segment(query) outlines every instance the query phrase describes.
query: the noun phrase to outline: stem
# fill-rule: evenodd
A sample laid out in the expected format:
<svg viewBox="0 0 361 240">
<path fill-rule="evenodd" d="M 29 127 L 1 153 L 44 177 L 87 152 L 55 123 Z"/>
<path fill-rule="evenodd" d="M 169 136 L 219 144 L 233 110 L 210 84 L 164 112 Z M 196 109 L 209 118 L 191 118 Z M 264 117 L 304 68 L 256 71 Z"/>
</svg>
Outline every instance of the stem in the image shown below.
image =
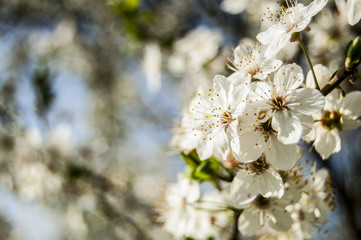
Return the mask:
<svg viewBox="0 0 361 240">
<path fill-rule="evenodd" d="M 238 228 L 238 221 L 239 217 L 242 212 L 243 211 L 235 211 L 234 213 L 233 220 L 234 218 L 234 223 L 232 231 L 232 234 L 230 240 L 238 240 L 239 233 Z"/>
<path fill-rule="evenodd" d="M 320 89 L 316 76 L 313 66 L 313 65 L 307 51 L 303 42 L 301 38 L 298 39 L 300 40 L 298 40 L 301 47 L 306 57 L 311 69 L 313 75 L 316 88 L 316 89 L 320 90 Z"/>
</svg>

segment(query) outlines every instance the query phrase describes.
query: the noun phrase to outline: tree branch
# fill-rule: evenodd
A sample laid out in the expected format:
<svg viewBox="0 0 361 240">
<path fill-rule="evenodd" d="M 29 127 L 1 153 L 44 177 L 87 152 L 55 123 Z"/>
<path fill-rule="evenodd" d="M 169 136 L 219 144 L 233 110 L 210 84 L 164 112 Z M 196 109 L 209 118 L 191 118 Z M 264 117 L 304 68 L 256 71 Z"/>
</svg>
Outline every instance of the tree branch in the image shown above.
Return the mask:
<svg viewBox="0 0 361 240">
<path fill-rule="evenodd" d="M 355 64 L 353 68 L 351 70 L 347 71 L 344 65 L 329 81 L 320 91 L 324 96 L 328 95 L 331 91 L 341 84 L 342 80 L 343 81 L 353 74 L 354 74 L 359 64 Z"/>
</svg>

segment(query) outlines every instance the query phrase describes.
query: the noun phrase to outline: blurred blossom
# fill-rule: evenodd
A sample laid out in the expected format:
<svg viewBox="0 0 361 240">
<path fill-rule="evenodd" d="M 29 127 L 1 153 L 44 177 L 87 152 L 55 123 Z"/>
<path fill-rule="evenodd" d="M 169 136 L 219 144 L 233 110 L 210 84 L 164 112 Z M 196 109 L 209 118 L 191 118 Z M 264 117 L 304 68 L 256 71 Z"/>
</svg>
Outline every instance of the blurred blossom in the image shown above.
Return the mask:
<svg viewBox="0 0 361 240">
<path fill-rule="evenodd" d="M 199 26 L 186 35 L 185 37 L 177 41 L 174 46 L 173 53 L 169 58 L 168 67 L 171 72 L 177 73 L 192 72 L 192 73 L 200 71 L 203 66 L 209 61 L 213 59 L 217 55 L 220 44 L 222 40 L 222 35 L 220 30 L 213 29 L 203 26 Z"/>
<path fill-rule="evenodd" d="M 156 43 L 151 43 L 146 45 L 144 50 L 145 50 L 143 62 L 143 68 L 145 72 L 147 81 L 147 86 L 149 91 L 153 93 L 155 93 L 159 91 L 161 87 L 161 78 L 162 62 L 162 58 L 161 51 L 159 47 Z"/>
</svg>

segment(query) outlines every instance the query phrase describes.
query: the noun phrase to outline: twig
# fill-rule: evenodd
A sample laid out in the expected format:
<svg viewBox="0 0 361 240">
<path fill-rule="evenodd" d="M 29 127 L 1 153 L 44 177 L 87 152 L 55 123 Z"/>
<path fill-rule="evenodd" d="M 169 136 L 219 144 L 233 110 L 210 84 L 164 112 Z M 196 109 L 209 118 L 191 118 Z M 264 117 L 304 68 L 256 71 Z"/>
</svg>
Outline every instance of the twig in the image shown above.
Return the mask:
<svg viewBox="0 0 361 240">
<path fill-rule="evenodd" d="M 353 74 L 357 68 L 357 66 L 360 64 L 355 64 L 351 70 L 346 70 L 345 66 L 340 69 L 335 76 L 332 77 L 329 81 L 320 91 L 324 96 L 328 95 L 331 91 L 337 87 L 343 81 Z"/>
<path fill-rule="evenodd" d="M 239 233 L 238 228 L 238 221 L 239 217 L 242 212 L 243 211 L 235 211 L 234 213 L 233 220 L 234 218 L 234 223 L 232 233 L 230 240 L 238 240 Z"/>
</svg>

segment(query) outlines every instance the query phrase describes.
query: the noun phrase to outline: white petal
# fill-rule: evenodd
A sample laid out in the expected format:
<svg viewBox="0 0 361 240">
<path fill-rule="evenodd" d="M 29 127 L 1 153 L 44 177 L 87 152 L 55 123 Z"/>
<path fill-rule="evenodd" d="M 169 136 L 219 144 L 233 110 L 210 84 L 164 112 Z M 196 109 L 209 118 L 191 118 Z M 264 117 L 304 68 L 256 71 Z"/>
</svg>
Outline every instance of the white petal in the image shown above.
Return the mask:
<svg viewBox="0 0 361 240">
<path fill-rule="evenodd" d="M 281 110 L 276 112 L 273 116 L 272 122 L 272 126 L 278 133 L 277 138 L 282 142 L 285 144 L 293 144 L 298 142 L 302 135 L 303 130 L 302 125 L 299 119 L 295 117 L 291 114 L 291 111 L 287 111 Z"/>
<path fill-rule="evenodd" d="M 214 143 L 215 142 L 207 139 L 206 140 L 200 139 L 196 149 L 200 159 L 203 160 L 207 159 L 211 157 L 213 153 Z"/>
<path fill-rule="evenodd" d="M 274 83 L 278 94 L 283 95 L 283 93 L 287 93 L 299 87 L 302 83 L 304 79 L 302 68 L 296 64 L 289 64 L 281 67 L 276 73 L 274 77 Z"/>
<path fill-rule="evenodd" d="M 306 10 L 304 14 L 310 17 L 312 17 L 322 10 L 325 6 L 327 4 L 328 0 L 315 0 L 305 8 L 307 9 Z"/>
<path fill-rule="evenodd" d="M 347 3 L 347 14 L 348 22 L 350 25 L 354 25 L 359 22 L 359 21 L 361 17 L 361 1 L 359 0 L 348 0 Z"/>
<path fill-rule="evenodd" d="M 278 172 L 273 168 L 271 166 L 270 168 L 260 175 L 254 177 L 257 177 L 258 188 L 259 192 L 262 196 L 266 198 L 271 197 L 276 197 L 280 198 L 283 196 L 284 192 L 284 187 L 282 179 Z"/>
<path fill-rule="evenodd" d="M 282 65 L 282 61 L 281 60 L 271 59 L 264 59 L 262 62 L 261 70 L 264 75 L 267 75 L 275 71 Z"/>
<path fill-rule="evenodd" d="M 273 25 L 264 32 L 259 33 L 256 38 L 259 41 L 263 44 L 268 45 L 264 56 L 267 58 L 271 58 L 273 57 L 290 41 L 291 35 L 287 33 L 284 29 L 277 27 Z"/>
<path fill-rule="evenodd" d="M 220 95 L 214 100 L 218 102 L 223 109 L 227 109 L 229 105 L 229 97 L 231 96 L 233 89 L 233 85 L 231 80 L 226 77 L 222 75 L 216 75 L 213 79 L 213 83 L 214 93 L 216 93 Z"/>
<path fill-rule="evenodd" d="M 238 137 L 236 133 L 234 134 L 232 133 L 234 133 L 231 129 L 231 128 L 232 123 L 227 130 L 226 132 L 222 129 L 219 130 L 218 134 L 213 137 L 212 140 L 207 139 L 204 141 L 210 141 L 208 142 L 214 141 L 214 146 L 213 153 L 221 160 L 225 160 L 230 150 L 230 142 L 232 138 L 233 137 L 237 138 Z"/>
<path fill-rule="evenodd" d="M 324 107 L 325 103 L 325 98 L 318 90 L 310 88 L 303 88 L 301 89 L 297 89 L 293 91 L 291 96 L 286 99 L 286 100 L 288 104 L 287 105 L 292 111 L 296 111 L 301 114 L 309 115 L 310 116 L 318 112 L 321 112 Z"/>
<path fill-rule="evenodd" d="M 361 126 L 361 120 L 350 119 L 343 116 L 342 119 L 342 130 L 349 130 L 357 128 Z"/>
<path fill-rule="evenodd" d="M 276 219 L 277 223 L 276 224 L 270 221 L 269 222 L 268 226 L 274 230 L 284 232 L 290 229 L 292 225 L 292 221 L 293 222 L 289 213 L 285 211 L 279 210 L 275 210 L 277 211 L 274 211 L 273 215 Z"/>
<path fill-rule="evenodd" d="M 231 111 L 233 116 L 238 116 L 242 114 L 246 105 L 246 102 L 244 101 L 248 95 L 250 89 L 249 88 L 249 87 L 244 84 L 241 84 L 237 86 L 233 93 L 230 97 L 230 105 Z"/>
<path fill-rule="evenodd" d="M 242 0 L 223 0 L 223 2 L 221 4 L 221 9 L 226 12 L 232 14 L 238 14 L 244 11 L 247 5 L 248 1 Z"/>
<path fill-rule="evenodd" d="M 249 131 L 245 134 L 243 134 L 239 136 L 240 148 L 240 152 L 238 153 L 234 153 L 235 158 L 240 161 L 243 162 L 249 162 L 257 160 L 259 158 L 266 148 L 266 144 L 265 142 L 264 137 L 259 131 L 253 132 L 255 131 Z"/>
<path fill-rule="evenodd" d="M 314 69 L 320 88 L 323 88 L 330 79 L 332 73 L 327 67 L 322 65 L 323 64 L 318 64 L 314 66 Z M 310 88 L 316 88 L 313 75 L 311 70 L 307 73 L 306 82 L 306 86 Z"/>
<path fill-rule="evenodd" d="M 361 101 L 361 91 L 355 91 L 348 93 L 341 101 L 340 107 L 340 111 L 343 115 L 352 116 L 352 117 L 357 118 L 360 116 L 361 116 L 361 105 L 360 107 Z"/>
<path fill-rule="evenodd" d="M 334 129 L 330 131 L 323 127 L 321 126 L 316 129 L 317 133 L 315 142 L 314 143 L 316 151 L 319 153 L 322 158 L 322 159 L 326 159 L 333 153 L 337 152 L 341 150 L 341 140 L 338 133 L 337 129 Z"/>
<path fill-rule="evenodd" d="M 266 156 L 271 165 L 276 168 L 282 170 L 289 170 L 295 165 L 298 160 L 300 156 L 299 150 L 299 146 L 296 144 L 284 144 L 279 141 L 278 140 L 275 136 L 270 136 L 270 150 L 266 150 Z"/>
<path fill-rule="evenodd" d="M 251 209 L 244 211 L 241 213 L 238 223 L 238 228 L 241 233 L 245 235 L 254 235 L 258 233 L 261 229 L 259 217 L 255 210 Z"/>
<path fill-rule="evenodd" d="M 230 189 L 230 195 L 233 202 L 235 204 L 238 206 L 241 206 L 249 203 L 252 202 L 259 193 L 259 189 L 255 186 L 257 186 L 256 181 L 257 176 L 249 176 L 247 171 L 243 170 L 240 170 L 232 181 Z"/>
</svg>

